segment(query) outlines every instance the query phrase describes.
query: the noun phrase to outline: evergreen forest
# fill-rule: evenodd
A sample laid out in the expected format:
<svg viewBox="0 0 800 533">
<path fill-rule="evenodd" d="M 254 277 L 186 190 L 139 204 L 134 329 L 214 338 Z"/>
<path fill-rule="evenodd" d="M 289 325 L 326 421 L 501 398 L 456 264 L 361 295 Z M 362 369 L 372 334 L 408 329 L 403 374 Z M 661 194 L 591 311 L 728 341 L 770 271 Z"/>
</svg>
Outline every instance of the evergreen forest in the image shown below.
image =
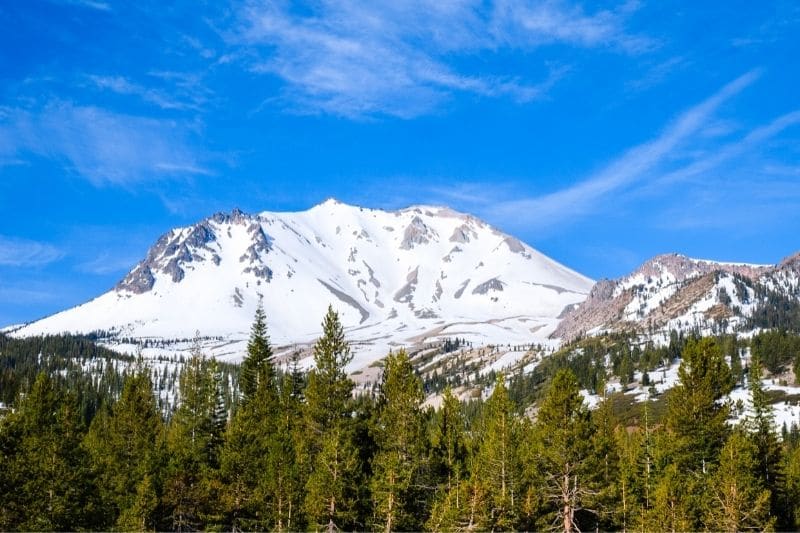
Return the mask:
<svg viewBox="0 0 800 533">
<path fill-rule="evenodd" d="M 788 367 L 798 351 L 797 338 L 784 332 L 765 334 L 754 339 L 748 366 L 730 356 L 726 339 L 689 337 L 671 345 L 663 355 L 680 357 L 679 383 L 660 398 L 642 403 L 633 417 L 611 396 L 589 411 L 580 390 L 598 388 L 599 371 L 588 348 L 583 350 L 584 363 L 557 353 L 526 376 L 495 374 L 485 396 L 462 403 L 445 382 L 437 408 L 425 406 L 427 387 L 404 350 L 386 355 L 380 384 L 373 391 L 358 391 L 345 369 L 352 357 L 338 314 L 330 307 L 313 350 L 314 367 L 307 371 L 275 363 L 263 309 L 258 308 L 244 360 L 238 367 L 220 364 L 197 348 L 181 366 L 175 402 L 165 404 L 146 362 L 132 358 L 124 372 L 116 372 L 115 355 L 82 338 L 59 337 L 25 341 L 0 336 L 0 530 L 151 530 L 308 531 L 364 530 L 385 531 L 693 531 L 790 530 L 800 527 L 800 435 L 796 428 L 777 432 L 769 398 L 761 383 L 761 373 Z M 732 423 L 732 405 L 724 399 L 736 383 L 746 383 L 754 399 L 739 422 Z M 623 377 L 632 375 L 630 351 L 612 361 L 613 372 Z M 85 372 L 85 357 L 109 360 L 100 375 Z M 636 353 L 636 364 L 650 356 Z"/>
</svg>

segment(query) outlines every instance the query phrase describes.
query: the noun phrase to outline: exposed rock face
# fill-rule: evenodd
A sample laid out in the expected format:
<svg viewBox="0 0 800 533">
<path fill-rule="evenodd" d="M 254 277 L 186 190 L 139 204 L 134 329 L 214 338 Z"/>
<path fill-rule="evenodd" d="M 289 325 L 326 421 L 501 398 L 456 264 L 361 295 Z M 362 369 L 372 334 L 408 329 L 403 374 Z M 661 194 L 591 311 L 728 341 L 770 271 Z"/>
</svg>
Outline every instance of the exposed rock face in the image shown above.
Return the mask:
<svg viewBox="0 0 800 533">
<path fill-rule="evenodd" d="M 487 293 L 490 291 L 503 291 L 504 283 L 497 278 L 493 278 L 478 285 L 473 289 L 472 294 L 480 294 L 482 295 Z"/>
<path fill-rule="evenodd" d="M 115 286 L 115 290 L 142 294 L 153 289 L 156 282 L 156 273 L 164 273 L 173 283 L 180 283 L 185 277 L 187 268 L 193 263 L 201 263 L 208 260 L 218 266 L 221 262 L 219 251 L 217 232 L 227 225 L 247 225 L 251 240 L 251 245 L 239 260 L 246 265 L 243 271 L 252 273 L 268 282 L 272 276 L 271 268 L 263 264 L 263 256 L 271 250 L 271 240 L 263 230 L 257 218 L 245 214 L 236 208 L 230 214 L 218 213 L 203 221 L 182 230 L 173 230 L 161 236 L 156 243 L 148 252 L 147 257 Z"/>
<path fill-rule="evenodd" d="M 455 229 L 454 229 L 453 233 L 448 241 L 459 243 L 466 243 L 470 242 L 470 237 L 474 238 L 478 237 L 475 231 L 471 229 L 467 224 L 463 224 Z"/>
<path fill-rule="evenodd" d="M 552 335 L 555 338 L 561 338 L 565 340 L 570 340 L 585 333 L 595 327 L 614 321 L 621 316 L 622 309 L 630 302 L 630 297 L 614 299 L 614 292 L 618 282 L 606 279 L 597 282 L 590 292 L 586 300 L 581 304 L 567 312 Z"/>
<path fill-rule="evenodd" d="M 418 266 L 409 273 L 406 279 L 406 284 L 394 294 L 394 301 L 402 303 L 409 303 L 412 299 L 418 283 L 419 275 L 419 266 Z"/>
<path fill-rule="evenodd" d="M 402 249 L 409 250 L 413 249 L 416 245 L 426 244 L 433 240 L 435 240 L 437 236 L 435 231 L 428 227 L 419 216 L 415 216 L 412 220 L 410 225 L 405 229 L 403 241 L 402 240 L 400 247 Z"/>
<path fill-rule="evenodd" d="M 155 281 L 153 274 L 150 268 L 147 264 L 140 264 L 133 270 L 122 280 L 114 287 L 118 290 L 127 290 L 136 294 L 141 294 L 149 291 L 153 288 Z"/>
<path fill-rule="evenodd" d="M 683 281 L 688 278 L 716 271 L 735 273 L 754 280 L 773 267 L 731 263 L 722 263 L 692 259 L 680 254 L 675 253 L 659 255 L 646 262 L 628 277 L 633 277 L 639 274 L 649 277 L 658 277 L 665 273 L 671 274 L 677 282 Z"/>
<path fill-rule="evenodd" d="M 456 299 L 460 299 L 464 291 L 470 282 L 470 279 L 466 279 L 454 294 L 454 298 Z"/>
<path fill-rule="evenodd" d="M 369 312 L 352 297 L 343 291 L 322 280 L 318 280 L 320 283 L 342 302 L 357 309 L 361 315 L 361 323 L 365 322 L 370 316 Z"/>
<path fill-rule="evenodd" d="M 517 239 L 513 237 L 507 236 L 503 241 L 510 251 L 529 257 L 529 255 L 523 243 Z"/>
<path fill-rule="evenodd" d="M 687 327 L 713 330 L 717 328 L 730 329 L 743 325 L 747 313 L 752 312 L 752 300 L 756 294 L 755 287 L 760 285 L 762 294 L 771 287 L 788 286 L 797 280 L 796 274 L 783 274 L 800 264 L 800 254 L 795 254 L 776 266 L 767 266 L 697 260 L 678 254 L 665 254 L 657 256 L 646 262 L 629 275 L 617 280 L 601 280 L 594 287 L 584 302 L 567 311 L 551 337 L 569 340 L 582 335 L 605 331 L 662 331 Z"/>
<path fill-rule="evenodd" d="M 788 271 L 792 271 L 796 273 L 800 273 L 800 252 L 798 252 L 785 258 L 779 263 L 778 268 L 784 270 Z"/>
</svg>

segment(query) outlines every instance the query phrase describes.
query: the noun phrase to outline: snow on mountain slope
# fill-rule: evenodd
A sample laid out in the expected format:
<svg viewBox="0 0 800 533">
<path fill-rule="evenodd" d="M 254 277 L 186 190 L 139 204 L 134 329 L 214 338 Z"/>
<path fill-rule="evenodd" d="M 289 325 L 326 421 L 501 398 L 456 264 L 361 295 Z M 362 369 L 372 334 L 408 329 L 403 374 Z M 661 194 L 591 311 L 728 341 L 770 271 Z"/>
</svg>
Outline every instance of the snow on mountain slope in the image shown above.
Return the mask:
<svg viewBox="0 0 800 533">
<path fill-rule="evenodd" d="M 705 334 L 742 331 L 756 308 L 766 300 L 766 295 L 771 291 L 789 297 L 797 297 L 800 268 L 800 254 L 787 258 L 778 265 L 756 265 L 696 260 L 677 254 L 655 256 L 629 275 L 617 280 L 602 280 L 593 287 L 588 298 L 566 314 L 552 336 L 568 340 L 584 334 L 594 334 L 609 331 L 628 331 L 655 335 L 667 340 L 669 330 L 696 331 Z"/>
<path fill-rule="evenodd" d="M 395 347 L 416 345 L 432 339 L 458 335 L 479 343 L 532 342 L 545 339 L 555 328 L 562 310 L 585 299 L 593 281 L 550 259 L 516 239 L 502 233 L 474 217 L 440 207 L 417 206 L 393 212 L 356 207 L 329 200 L 304 212 L 249 215 L 236 210 L 229 214 L 217 214 L 192 226 L 175 229 L 162 236 L 143 259 L 114 289 L 89 302 L 22 327 L 13 334 L 23 336 L 64 332 L 85 333 L 101 331 L 111 345 L 124 339 L 189 339 L 198 331 L 202 336 L 217 338 L 207 346 L 217 357 L 240 359 L 259 298 L 263 298 L 272 342 L 287 350 L 313 342 L 320 332 L 320 322 L 329 304 L 339 311 L 356 356 L 351 369 L 363 368 Z"/>
</svg>

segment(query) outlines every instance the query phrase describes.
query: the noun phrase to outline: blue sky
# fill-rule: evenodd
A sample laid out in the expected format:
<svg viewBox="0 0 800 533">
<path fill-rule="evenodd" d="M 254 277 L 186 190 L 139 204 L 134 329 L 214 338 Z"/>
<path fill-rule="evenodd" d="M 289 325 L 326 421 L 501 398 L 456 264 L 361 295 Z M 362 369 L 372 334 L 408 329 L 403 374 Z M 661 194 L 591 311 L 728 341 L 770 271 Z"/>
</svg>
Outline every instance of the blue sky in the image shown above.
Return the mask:
<svg viewBox="0 0 800 533">
<path fill-rule="evenodd" d="M 396 208 L 416 203 L 443 204 L 476 214 L 558 260 L 594 278 L 620 276 L 655 254 L 674 251 L 709 259 L 771 263 L 800 249 L 800 10 L 798 2 L 621 2 L 420 0 L 308 2 L 254 1 L 124 2 L 105 0 L 29 0 L 0 4 L 0 325 L 30 320 L 84 301 L 112 287 L 164 231 L 237 206 L 246 211 L 305 209 L 329 197 L 369 207 Z"/>
</svg>

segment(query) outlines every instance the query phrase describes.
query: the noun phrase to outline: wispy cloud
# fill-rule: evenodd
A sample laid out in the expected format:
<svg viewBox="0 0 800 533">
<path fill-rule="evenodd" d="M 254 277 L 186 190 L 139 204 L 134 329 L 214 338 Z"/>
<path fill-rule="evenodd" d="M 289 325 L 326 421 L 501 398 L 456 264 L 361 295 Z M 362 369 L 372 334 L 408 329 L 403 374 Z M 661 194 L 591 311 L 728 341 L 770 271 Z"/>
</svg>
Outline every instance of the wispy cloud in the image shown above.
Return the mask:
<svg viewBox="0 0 800 533">
<path fill-rule="evenodd" d="M 760 76 L 759 71 L 751 71 L 729 83 L 709 98 L 679 115 L 659 136 L 652 140 L 632 148 L 598 172 L 570 187 L 538 197 L 499 202 L 487 209 L 494 218 L 510 220 L 514 218 L 524 219 L 526 224 L 543 228 L 597 211 L 603 205 L 602 201 L 618 191 L 647 178 L 654 179 L 654 172 L 671 159 L 675 150 L 699 133 L 721 105 L 753 83 Z M 667 173 L 662 170 L 659 175 Z M 698 166 L 704 163 L 695 162 Z"/>
<path fill-rule="evenodd" d="M 6 303 L 20 304 L 29 305 L 33 303 L 51 302 L 60 299 L 61 297 L 56 289 L 52 287 L 48 289 L 34 289 L 16 286 L 13 287 L 0 285 L 0 300 Z M 10 325 L 10 320 L 8 319 L 0 323 L 0 327 Z"/>
<path fill-rule="evenodd" d="M 526 51 L 549 44 L 558 43 L 581 47 L 606 47 L 628 52 L 640 52 L 653 44 L 651 40 L 627 34 L 624 27 L 625 13 L 602 10 L 591 14 L 566 2 L 550 1 L 527 5 L 501 0 L 488 3 L 476 1 L 431 1 L 364 2 L 323 0 L 304 10 L 289 2 L 248 2 L 239 14 L 243 24 L 236 33 L 228 35 L 228 40 L 250 50 L 248 57 L 253 71 L 275 75 L 286 83 L 283 103 L 299 112 L 321 112 L 355 118 L 378 114 L 409 118 L 431 111 L 453 93 L 469 93 L 487 97 L 506 97 L 519 102 L 526 102 L 542 97 L 565 71 L 563 67 L 550 68 L 537 65 L 538 75 L 521 77 L 457 67 L 454 58 L 507 49 Z"/>
<path fill-rule="evenodd" d="M 767 124 L 753 129 L 741 138 L 729 143 L 717 146 L 707 154 L 676 170 L 666 172 L 654 179 L 643 188 L 644 192 L 663 189 L 665 186 L 674 184 L 706 173 L 739 155 L 746 153 L 756 146 L 781 133 L 788 128 L 800 124 L 800 109 L 780 116 Z"/>
<path fill-rule="evenodd" d="M 128 272 L 141 258 L 137 257 L 111 254 L 106 252 L 94 258 L 79 264 L 76 267 L 78 271 L 95 275 L 105 275 Z"/>
<path fill-rule="evenodd" d="M 162 109 L 171 110 L 199 109 L 199 102 L 188 102 L 178 100 L 170 96 L 167 92 L 156 89 L 135 83 L 124 77 L 120 76 L 108 76 L 92 75 L 88 78 L 97 88 L 111 91 L 117 94 L 135 96 L 139 98 L 143 101 L 154 105 Z"/>
<path fill-rule="evenodd" d="M 19 267 L 42 266 L 56 261 L 62 258 L 64 254 L 59 248 L 50 244 L 36 241 L 4 236 L 0 235 L 0 265 L 4 266 Z"/>
<path fill-rule="evenodd" d="M 648 89 L 661 83 L 676 70 L 686 66 L 688 62 L 684 57 L 679 56 L 675 56 L 648 66 L 647 66 L 643 76 L 631 80 L 626 83 L 627 88 L 631 91 L 640 91 Z"/>
<path fill-rule="evenodd" d="M 106 2 L 95 0 L 49 0 L 52 2 L 58 4 L 72 5 L 85 8 L 106 12 L 111 11 L 111 6 Z"/>
<path fill-rule="evenodd" d="M 753 179 L 751 175 L 736 178 L 726 175 L 724 187 L 704 188 L 696 186 L 689 189 L 682 202 L 666 207 L 661 213 L 654 213 L 652 222 L 657 228 L 675 231 L 698 231 L 719 230 L 729 232 L 734 229 L 736 235 L 763 235 L 765 231 L 773 233 L 795 227 L 800 218 L 800 185 L 797 181 Z M 789 244 L 790 248 L 797 245 Z"/>
<path fill-rule="evenodd" d="M 8 108 L 0 115 L 0 158 L 29 153 L 59 161 L 97 186 L 108 185 L 128 185 L 171 176 L 209 173 L 202 163 L 201 157 L 190 141 L 191 125 L 182 122 L 123 114 L 92 106 L 78 106 L 68 102 L 53 101 L 38 109 Z"/>
<path fill-rule="evenodd" d="M 537 2 L 520 2 L 513 0 L 497 0 L 490 21 L 490 29 L 497 42 L 513 46 L 525 45 L 532 46 L 554 43 L 563 43 L 584 47 L 613 47 L 631 53 L 641 53 L 652 49 L 658 44 L 651 38 L 626 32 L 624 25 L 624 9 L 620 12 L 602 10 L 588 15 L 580 5 L 571 5 L 566 2 L 549 1 Z"/>
</svg>

